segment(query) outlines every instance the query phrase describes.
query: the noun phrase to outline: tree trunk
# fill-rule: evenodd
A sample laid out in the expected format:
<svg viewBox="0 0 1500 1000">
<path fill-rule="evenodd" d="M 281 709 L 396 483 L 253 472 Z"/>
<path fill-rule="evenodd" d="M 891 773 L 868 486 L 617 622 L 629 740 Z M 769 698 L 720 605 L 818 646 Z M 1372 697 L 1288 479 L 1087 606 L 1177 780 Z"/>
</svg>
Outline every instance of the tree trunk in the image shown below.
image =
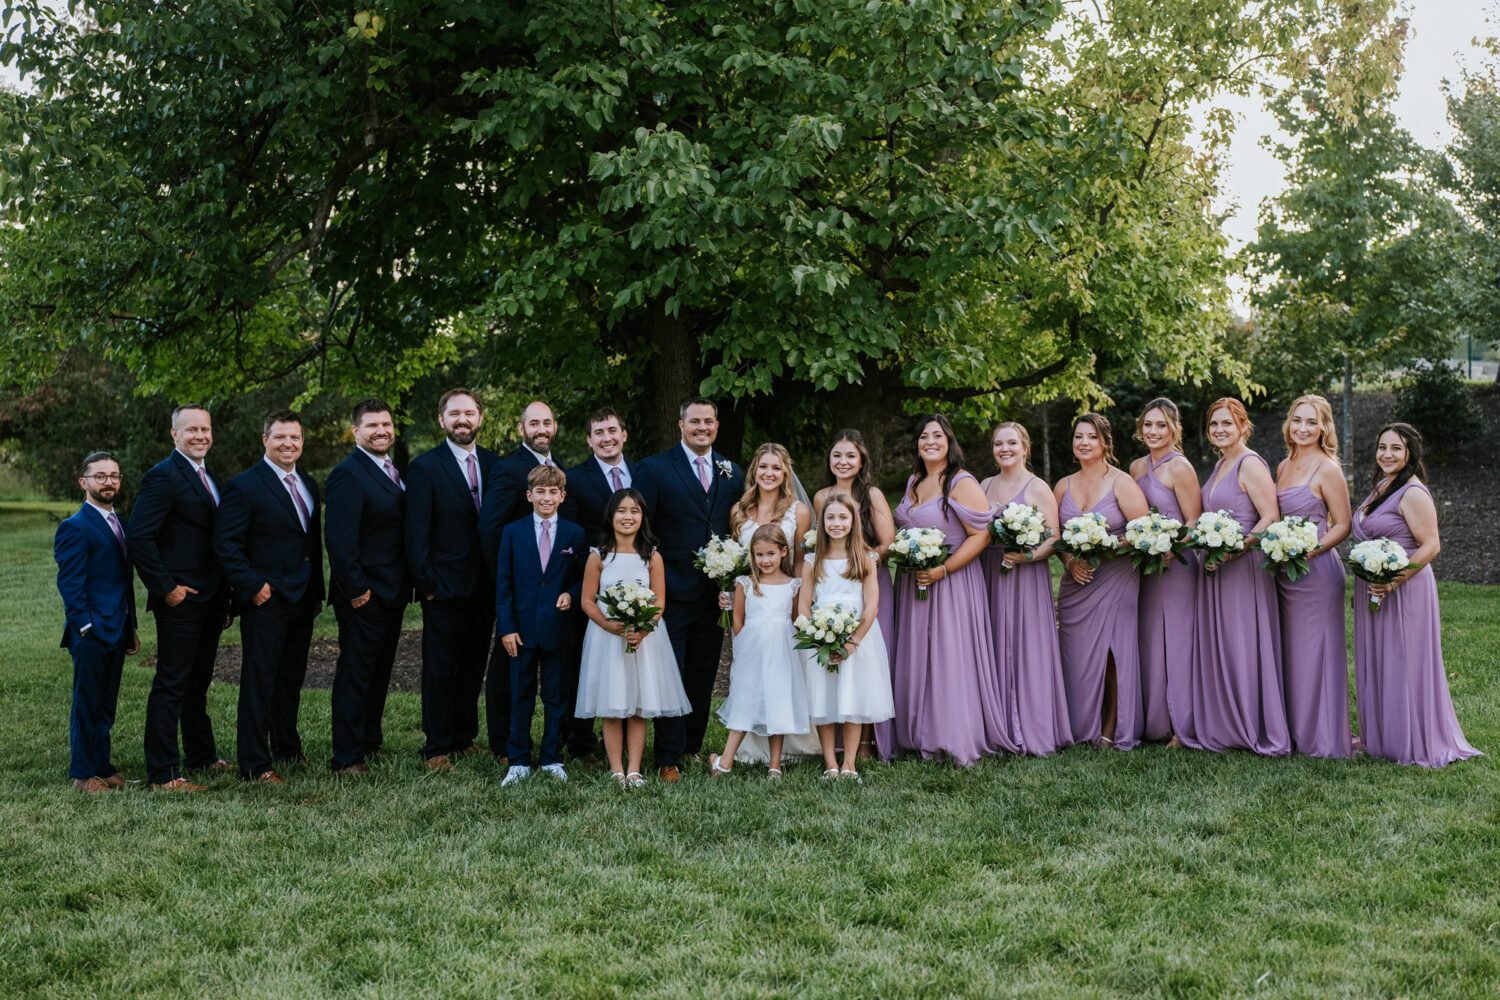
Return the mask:
<svg viewBox="0 0 1500 1000">
<path fill-rule="evenodd" d="M 1051 466 L 1050 401 L 1041 404 L 1042 426 L 1042 476 L 1044 483 L 1050 486 L 1054 483 Z"/>
<path fill-rule="evenodd" d="M 1344 468 L 1346 479 L 1352 485 L 1353 481 L 1352 416 L 1353 372 L 1352 357 L 1346 353 L 1345 360 L 1343 395 L 1343 436 Z"/>
<path fill-rule="evenodd" d="M 680 405 L 685 398 L 698 394 L 701 380 L 697 346 L 681 314 L 671 315 L 665 309 L 665 296 L 661 296 L 649 303 L 648 329 L 657 353 L 648 366 L 648 396 L 645 415 L 648 441 L 651 451 L 661 451 L 681 437 L 678 426 Z"/>
</svg>

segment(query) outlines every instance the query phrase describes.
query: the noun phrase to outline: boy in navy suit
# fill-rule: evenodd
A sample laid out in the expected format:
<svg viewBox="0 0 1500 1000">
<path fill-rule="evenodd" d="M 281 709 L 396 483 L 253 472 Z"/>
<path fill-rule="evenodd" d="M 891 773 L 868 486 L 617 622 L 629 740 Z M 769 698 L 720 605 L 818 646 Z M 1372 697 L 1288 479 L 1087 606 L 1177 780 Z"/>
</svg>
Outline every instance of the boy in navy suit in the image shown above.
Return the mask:
<svg viewBox="0 0 1500 1000">
<path fill-rule="evenodd" d="M 69 731 L 71 780 L 78 789 L 88 794 L 123 788 L 125 780 L 111 762 L 111 734 L 125 656 L 139 651 L 132 572 L 124 530 L 112 508 L 121 480 L 118 462 L 109 453 L 95 452 L 84 460 L 79 481 L 86 501 L 78 512 L 60 523 L 55 534 L 54 553 L 58 568 L 57 584 L 67 619 L 60 646 L 69 650 L 74 661 L 74 682 Z"/>
<path fill-rule="evenodd" d="M 506 526 L 501 535 L 497 559 L 496 590 L 496 631 L 510 659 L 512 696 L 507 754 L 510 765 L 501 785 L 511 785 L 531 774 L 531 723 L 539 685 L 544 709 L 544 730 L 540 753 L 541 768 L 564 782 L 567 778 L 562 762 L 563 723 L 568 714 L 563 673 L 569 650 L 577 640 L 576 610 L 580 599 L 582 557 L 587 549 L 583 528 L 556 516 L 565 496 L 566 474 L 556 466 L 540 465 L 528 472 L 526 496 L 533 514 Z"/>
</svg>

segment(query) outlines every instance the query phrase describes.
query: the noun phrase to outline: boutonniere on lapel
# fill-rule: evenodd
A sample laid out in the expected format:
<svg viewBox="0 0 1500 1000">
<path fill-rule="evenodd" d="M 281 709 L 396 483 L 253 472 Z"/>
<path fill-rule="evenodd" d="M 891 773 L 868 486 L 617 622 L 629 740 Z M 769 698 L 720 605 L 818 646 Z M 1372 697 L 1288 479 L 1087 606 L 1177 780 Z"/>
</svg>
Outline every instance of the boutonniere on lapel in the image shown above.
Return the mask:
<svg viewBox="0 0 1500 1000">
<path fill-rule="evenodd" d="M 563 549 L 561 554 L 569 556 L 574 556 L 574 549 L 570 546 L 564 549 Z"/>
<path fill-rule="evenodd" d="M 721 478 L 731 478 L 733 474 L 733 467 L 731 462 L 726 459 L 720 459 L 715 463 L 718 474 Z"/>
</svg>

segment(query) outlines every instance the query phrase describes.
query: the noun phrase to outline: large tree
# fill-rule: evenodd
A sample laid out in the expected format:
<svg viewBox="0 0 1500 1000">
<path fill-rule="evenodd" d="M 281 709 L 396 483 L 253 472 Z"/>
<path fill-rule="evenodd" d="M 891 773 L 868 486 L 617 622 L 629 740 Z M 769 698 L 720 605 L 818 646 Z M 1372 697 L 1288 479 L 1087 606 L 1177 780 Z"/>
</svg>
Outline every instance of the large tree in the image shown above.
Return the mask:
<svg viewBox="0 0 1500 1000">
<path fill-rule="evenodd" d="M 1455 135 L 1448 148 L 1443 173 L 1447 187 L 1456 194 L 1468 222 L 1462 238 L 1463 265 L 1456 272 L 1456 294 L 1454 299 L 1460 318 L 1462 331 L 1483 342 L 1500 345 L 1500 78 L 1494 65 L 1485 70 L 1465 75 L 1462 93 L 1450 93 L 1448 103 L 1449 115 L 1455 127 Z"/>
</svg>

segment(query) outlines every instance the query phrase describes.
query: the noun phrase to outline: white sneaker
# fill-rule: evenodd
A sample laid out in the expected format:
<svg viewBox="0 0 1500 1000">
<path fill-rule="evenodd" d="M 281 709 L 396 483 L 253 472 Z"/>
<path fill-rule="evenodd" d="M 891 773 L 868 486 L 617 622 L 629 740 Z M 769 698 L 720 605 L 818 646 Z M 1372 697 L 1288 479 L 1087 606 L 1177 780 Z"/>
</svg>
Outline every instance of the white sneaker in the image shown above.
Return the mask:
<svg viewBox="0 0 1500 1000">
<path fill-rule="evenodd" d="M 514 765 L 509 767 L 507 772 L 501 783 L 502 787 L 510 786 L 531 775 L 531 767 L 522 765 Z"/>
<path fill-rule="evenodd" d="M 547 772 L 559 781 L 566 782 L 568 777 L 562 763 L 555 763 L 542 766 L 541 770 Z"/>
</svg>

